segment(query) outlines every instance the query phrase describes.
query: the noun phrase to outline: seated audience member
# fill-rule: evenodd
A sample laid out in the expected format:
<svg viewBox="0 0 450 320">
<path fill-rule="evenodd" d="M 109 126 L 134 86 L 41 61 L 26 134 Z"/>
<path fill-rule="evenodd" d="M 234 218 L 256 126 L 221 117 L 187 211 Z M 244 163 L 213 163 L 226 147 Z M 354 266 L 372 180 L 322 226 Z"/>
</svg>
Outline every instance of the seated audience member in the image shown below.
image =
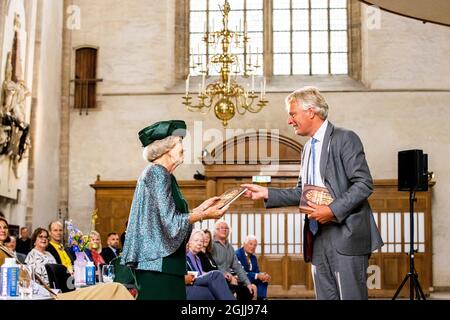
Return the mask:
<svg viewBox="0 0 450 320">
<path fill-rule="evenodd" d="M 63 224 L 59 221 L 54 221 L 49 224 L 49 229 L 50 241 L 47 250 L 50 254 L 51 253 L 55 260 L 59 264 L 63 264 L 67 269 L 71 273 L 73 273 L 73 258 L 70 254 L 69 249 L 64 247 L 63 240 L 64 242 L 63 235 Z"/>
<path fill-rule="evenodd" d="M 23 254 L 26 256 L 31 250 L 32 245 L 31 242 L 29 231 L 27 227 L 21 227 L 20 230 L 20 235 L 19 239 L 17 239 L 16 251 L 19 253 Z"/>
<path fill-rule="evenodd" d="M 101 254 L 106 264 L 109 264 L 115 257 L 119 256 L 120 252 L 119 245 L 119 235 L 113 232 L 108 234 L 107 241 L 108 247 L 102 249 Z"/>
<path fill-rule="evenodd" d="M 5 258 L 8 258 L 13 257 L 13 253 L 4 245 L 5 240 L 8 238 L 9 225 L 6 219 L 0 217 L 0 266 L 4 264 Z"/>
<path fill-rule="evenodd" d="M 37 228 L 32 235 L 31 240 L 34 245 L 34 247 L 27 256 L 25 260 L 25 263 L 32 266 L 35 273 L 48 285 L 49 281 L 46 269 L 44 264 L 55 264 L 57 263 L 54 257 L 46 250 L 49 243 L 49 234 L 47 230 L 43 228 Z"/>
<path fill-rule="evenodd" d="M 248 278 L 246 273 L 236 256 L 235 251 L 228 240 L 229 232 L 229 226 L 225 221 L 220 220 L 216 222 L 213 246 L 213 252 L 212 250 L 214 260 L 217 264 L 218 268 L 224 275 L 227 280 L 232 284 L 237 285 L 235 288 L 236 292 L 236 296 L 238 300 L 252 300 L 256 293 L 256 286 L 252 284 Z M 231 274 L 236 272 L 236 276 Z"/>
<path fill-rule="evenodd" d="M 36 287 L 38 287 L 38 294 L 41 296 L 49 296 L 54 299 L 59 300 L 134 300 L 133 296 L 128 291 L 124 286 L 118 283 L 108 283 L 84 288 L 80 288 L 71 292 L 54 294 L 48 286 L 38 274 L 36 277 Z M 4 258 L 12 258 L 14 257 L 11 251 L 3 245 L 3 241 L 8 235 L 8 223 L 6 219 L 0 218 L 0 265 L 4 264 Z M 23 264 L 16 259 L 18 264 Z M 41 228 L 42 230 L 46 230 Z"/>
<path fill-rule="evenodd" d="M 197 272 L 197 275 L 189 274 L 185 277 L 187 300 L 209 300 L 211 295 L 216 300 L 235 300 L 222 273 L 217 270 L 210 271 L 205 273 L 200 260 L 197 255 L 203 247 L 204 239 L 203 231 L 196 229 L 192 231 L 188 244 L 188 250 L 186 255 L 187 263 L 187 270 Z M 201 287 L 206 289 L 199 289 L 196 287 Z"/>
<path fill-rule="evenodd" d="M 270 275 L 265 272 L 260 272 L 256 256 L 254 255 L 257 245 L 257 238 L 253 235 L 248 235 L 245 240 L 243 246 L 236 251 L 236 255 L 241 264 L 246 272 L 249 279 L 257 288 L 257 300 L 263 300 L 267 299 L 267 291 L 268 283 L 270 280 Z"/>
<path fill-rule="evenodd" d="M 8 248 L 21 263 L 24 263 L 26 257 L 27 256 L 16 251 L 16 237 L 14 236 L 8 236 L 6 240 L 4 241 L 4 245 Z"/>
<path fill-rule="evenodd" d="M 91 231 L 89 237 L 90 237 L 89 244 L 89 249 L 93 262 L 97 269 L 99 265 L 105 264 L 105 262 L 102 256 L 101 257 L 102 248 L 100 234 L 96 231 Z"/>
<path fill-rule="evenodd" d="M 204 229 L 203 231 L 204 235 L 204 241 L 202 250 L 196 255 L 200 258 L 204 272 L 208 272 L 214 270 L 218 270 L 217 265 L 212 256 L 212 238 L 211 233 L 208 229 Z"/>
</svg>

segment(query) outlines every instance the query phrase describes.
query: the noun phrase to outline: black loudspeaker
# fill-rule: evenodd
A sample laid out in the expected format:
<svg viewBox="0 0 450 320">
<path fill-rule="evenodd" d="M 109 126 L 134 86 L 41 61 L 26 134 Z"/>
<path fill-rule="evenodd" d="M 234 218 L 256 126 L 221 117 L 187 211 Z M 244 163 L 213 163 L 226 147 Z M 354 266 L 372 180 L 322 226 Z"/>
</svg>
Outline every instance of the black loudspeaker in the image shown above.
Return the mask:
<svg viewBox="0 0 450 320">
<path fill-rule="evenodd" d="M 428 158 L 427 154 L 424 154 L 422 150 L 415 150 L 417 149 L 412 150 L 398 151 L 398 191 L 428 191 Z"/>
</svg>

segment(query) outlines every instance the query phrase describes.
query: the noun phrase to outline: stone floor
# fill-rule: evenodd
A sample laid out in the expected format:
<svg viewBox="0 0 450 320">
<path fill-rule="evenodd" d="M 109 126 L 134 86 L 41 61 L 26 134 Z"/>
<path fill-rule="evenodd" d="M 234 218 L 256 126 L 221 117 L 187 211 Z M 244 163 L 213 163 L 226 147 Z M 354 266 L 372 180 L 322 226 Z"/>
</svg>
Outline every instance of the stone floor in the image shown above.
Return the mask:
<svg viewBox="0 0 450 320">
<path fill-rule="evenodd" d="M 450 291 L 444 291 L 442 292 L 435 292 L 431 293 L 429 299 L 432 300 L 450 300 Z"/>
</svg>

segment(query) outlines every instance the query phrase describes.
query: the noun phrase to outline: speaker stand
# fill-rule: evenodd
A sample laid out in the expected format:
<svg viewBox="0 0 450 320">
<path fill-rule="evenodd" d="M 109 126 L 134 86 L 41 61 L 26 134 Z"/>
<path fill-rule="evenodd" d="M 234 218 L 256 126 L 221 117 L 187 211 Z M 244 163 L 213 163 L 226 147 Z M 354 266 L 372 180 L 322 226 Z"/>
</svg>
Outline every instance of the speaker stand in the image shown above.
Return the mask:
<svg viewBox="0 0 450 320">
<path fill-rule="evenodd" d="M 409 198 L 410 204 L 410 240 L 409 263 L 409 273 L 405 277 L 401 284 L 397 290 L 392 300 L 395 300 L 401 291 L 403 287 L 406 283 L 409 278 L 410 281 L 409 285 L 410 289 L 410 300 L 426 300 L 425 296 L 420 285 L 417 272 L 415 271 L 414 262 L 414 209 L 414 203 L 416 200 L 414 191 L 410 190 Z"/>
</svg>

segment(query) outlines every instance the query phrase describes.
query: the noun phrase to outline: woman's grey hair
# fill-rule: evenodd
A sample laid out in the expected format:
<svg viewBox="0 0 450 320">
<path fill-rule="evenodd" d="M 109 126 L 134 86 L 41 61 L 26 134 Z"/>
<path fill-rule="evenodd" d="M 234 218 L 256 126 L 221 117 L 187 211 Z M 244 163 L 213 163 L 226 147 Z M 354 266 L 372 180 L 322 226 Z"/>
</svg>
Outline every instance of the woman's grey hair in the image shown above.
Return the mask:
<svg viewBox="0 0 450 320">
<path fill-rule="evenodd" d="M 144 160 L 151 162 L 155 160 L 171 150 L 178 143 L 182 141 L 182 138 L 178 136 L 170 136 L 160 140 L 157 140 L 147 146 L 143 149 L 143 156 Z"/>
<path fill-rule="evenodd" d="M 289 110 L 290 103 L 294 101 L 301 104 L 303 110 L 308 110 L 306 109 L 312 108 L 317 115 L 323 120 L 327 119 L 329 107 L 325 99 L 320 92 L 318 88 L 310 86 L 306 86 L 295 91 L 288 95 L 285 100 L 286 108 Z"/>
<path fill-rule="evenodd" d="M 204 232 L 200 229 L 193 229 L 192 231 L 188 242 L 192 242 L 193 237 L 197 234 L 201 234 L 203 238 L 204 236 Z"/>
</svg>

